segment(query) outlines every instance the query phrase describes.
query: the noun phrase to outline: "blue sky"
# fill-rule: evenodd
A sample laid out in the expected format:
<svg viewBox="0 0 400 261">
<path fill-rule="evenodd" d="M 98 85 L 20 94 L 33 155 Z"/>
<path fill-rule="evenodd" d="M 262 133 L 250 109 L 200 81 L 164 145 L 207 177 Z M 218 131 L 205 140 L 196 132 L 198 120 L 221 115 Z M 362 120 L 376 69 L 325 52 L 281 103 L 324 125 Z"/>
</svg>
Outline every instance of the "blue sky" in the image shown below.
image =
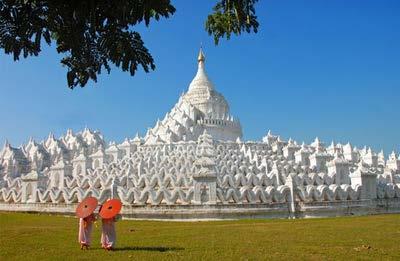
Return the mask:
<svg viewBox="0 0 400 261">
<path fill-rule="evenodd" d="M 7 139 L 15 146 L 27 142 L 30 136 L 38 140 L 45 139 L 50 131 L 59 136 L 65 133 L 68 127 L 77 132 L 87 126 L 101 131 L 107 140 L 121 141 L 126 137 L 133 137 L 137 131 L 142 135 L 175 104 L 180 94 L 187 88 L 197 69 L 196 58 L 201 41 L 206 55 L 206 70 L 217 88 L 230 103 L 232 114 L 240 118 L 243 127 L 245 139 L 260 140 L 269 129 L 287 139 L 291 137 L 298 141 L 310 142 L 317 136 L 327 143 L 333 141 L 345 143 L 349 141 L 358 146 L 370 146 L 376 150 L 384 149 L 385 154 L 393 150 L 400 152 L 400 18 L 400 0 L 342 0 L 330 1 L 314 0 L 260 1 L 257 5 L 260 27 L 259 33 L 234 37 L 229 41 L 221 41 L 217 47 L 204 30 L 204 21 L 215 1 L 192 1 L 178 0 L 173 2 L 178 10 L 172 18 L 152 23 L 149 28 L 137 27 L 156 61 L 156 71 L 146 74 L 141 70 L 133 77 L 114 68 L 110 75 L 102 74 L 97 83 L 92 83 L 82 89 L 69 90 L 66 86 L 66 71 L 59 63 L 60 58 L 53 46 L 44 48 L 40 56 L 15 62 L 2 51 L 0 57 L 0 141 Z"/>
</svg>

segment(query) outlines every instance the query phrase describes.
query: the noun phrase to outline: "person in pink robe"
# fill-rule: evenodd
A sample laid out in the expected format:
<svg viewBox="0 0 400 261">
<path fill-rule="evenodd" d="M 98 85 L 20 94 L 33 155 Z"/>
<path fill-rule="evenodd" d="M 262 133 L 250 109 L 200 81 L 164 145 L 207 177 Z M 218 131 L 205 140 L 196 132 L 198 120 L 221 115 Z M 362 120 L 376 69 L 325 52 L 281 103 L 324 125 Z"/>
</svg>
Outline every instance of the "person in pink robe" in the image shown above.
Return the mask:
<svg viewBox="0 0 400 261">
<path fill-rule="evenodd" d="M 116 240 L 115 222 L 117 221 L 118 215 L 114 217 L 109 219 L 102 219 L 102 226 L 101 243 L 102 247 L 106 250 L 112 250 L 115 248 Z"/>
<path fill-rule="evenodd" d="M 86 248 L 87 250 L 90 246 L 91 242 L 91 236 L 93 224 L 96 220 L 96 218 L 94 214 L 92 214 L 85 218 L 80 218 L 79 225 L 79 233 L 78 240 L 81 246 L 81 250 L 82 249 Z"/>
</svg>

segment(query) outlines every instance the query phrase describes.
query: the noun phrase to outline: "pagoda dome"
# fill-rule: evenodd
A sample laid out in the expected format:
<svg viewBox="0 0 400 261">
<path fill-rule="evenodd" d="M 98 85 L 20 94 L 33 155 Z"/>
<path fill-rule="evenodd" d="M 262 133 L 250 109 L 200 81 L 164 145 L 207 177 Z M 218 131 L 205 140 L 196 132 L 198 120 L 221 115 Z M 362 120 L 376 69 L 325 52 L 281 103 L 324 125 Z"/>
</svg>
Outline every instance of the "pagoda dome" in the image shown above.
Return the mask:
<svg viewBox="0 0 400 261">
<path fill-rule="evenodd" d="M 216 91 L 213 84 L 208 77 L 205 71 L 205 57 L 202 50 L 200 49 L 198 60 L 198 68 L 197 73 L 193 79 L 189 86 L 188 92 L 183 96 L 183 99 L 193 106 L 198 109 L 201 113 L 198 118 L 215 119 L 225 120 L 229 113 L 229 106 L 223 95 Z"/>
</svg>

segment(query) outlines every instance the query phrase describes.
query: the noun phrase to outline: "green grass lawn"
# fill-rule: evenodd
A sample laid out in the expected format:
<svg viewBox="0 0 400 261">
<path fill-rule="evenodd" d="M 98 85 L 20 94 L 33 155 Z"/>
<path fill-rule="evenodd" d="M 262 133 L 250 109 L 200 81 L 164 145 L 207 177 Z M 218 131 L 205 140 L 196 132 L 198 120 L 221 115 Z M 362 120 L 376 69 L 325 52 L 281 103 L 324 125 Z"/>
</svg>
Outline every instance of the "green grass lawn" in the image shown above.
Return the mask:
<svg viewBox="0 0 400 261">
<path fill-rule="evenodd" d="M 195 222 L 118 221 L 117 223 L 117 249 L 112 252 L 107 252 L 100 248 L 100 223 L 94 230 L 92 248 L 88 251 L 81 251 L 77 242 L 78 222 L 77 218 L 34 214 L 8 213 L 0 213 L 0 260 L 39 260 L 48 259 L 69 260 L 80 259 L 84 260 L 125 259 L 180 259 L 191 260 L 228 259 L 232 260 L 245 259 L 253 260 L 266 259 L 289 259 L 294 260 L 305 259 L 309 260 L 344 259 L 352 260 L 357 259 L 395 259 L 400 260 L 400 215 L 388 215 L 315 219 L 287 220 L 251 220 L 229 221 Z"/>
</svg>

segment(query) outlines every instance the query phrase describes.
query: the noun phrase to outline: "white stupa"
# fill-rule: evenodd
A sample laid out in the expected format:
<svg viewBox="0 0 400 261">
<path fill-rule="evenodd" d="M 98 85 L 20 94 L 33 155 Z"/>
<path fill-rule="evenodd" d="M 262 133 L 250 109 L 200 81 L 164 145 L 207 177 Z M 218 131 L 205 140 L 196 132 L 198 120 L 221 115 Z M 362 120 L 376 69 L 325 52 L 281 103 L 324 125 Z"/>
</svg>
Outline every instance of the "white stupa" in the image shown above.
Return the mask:
<svg viewBox="0 0 400 261">
<path fill-rule="evenodd" d="M 201 49 L 198 56 L 198 71 L 191 83 L 190 83 L 188 91 L 181 96 L 178 102 L 169 113 L 167 113 L 162 121 L 158 121 L 152 129 L 149 129 L 145 137 L 145 144 L 164 143 L 183 141 L 196 140 L 205 130 L 217 140 L 228 141 L 235 141 L 239 138 L 242 138 L 242 131 L 240 122 L 230 115 L 229 106 L 223 95 L 217 92 L 213 84 L 208 77 L 205 71 L 205 57 Z"/>
<path fill-rule="evenodd" d="M 169 113 L 142 137 L 126 138 L 122 143 L 106 142 L 100 132 L 86 128 L 80 132 L 67 131 L 65 135 L 57 138 L 51 133 L 46 140 L 39 142 L 30 139 L 28 143 L 16 148 L 6 141 L 0 152 L 0 211 L 23 211 L 54 212 L 73 214 L 77 203 L 87 196 L 96 197 L 101 204 L 110 198 L 119 198 L 123 204 L 122 215 L 132 218 L 198 218 L 311 217 L 400 212 L 400 156 L 393 151 L 387 159 L 382 151 L 377 154 L 370 148 L 357 149 L 349 143 L 345 145 L 332 143 L 326 148 L 324 143 L 317 138 L 311 144 L 299 143 L 292 139 L 286 140 L 270 132 L 260 141 L 243 141 L 241 124 L 230 115 L 228 102 L 216 89 L 205 72 L 205 58 L 201 49 L 198 58 L 198 70 L 188 89 Z"/>
</svg>

